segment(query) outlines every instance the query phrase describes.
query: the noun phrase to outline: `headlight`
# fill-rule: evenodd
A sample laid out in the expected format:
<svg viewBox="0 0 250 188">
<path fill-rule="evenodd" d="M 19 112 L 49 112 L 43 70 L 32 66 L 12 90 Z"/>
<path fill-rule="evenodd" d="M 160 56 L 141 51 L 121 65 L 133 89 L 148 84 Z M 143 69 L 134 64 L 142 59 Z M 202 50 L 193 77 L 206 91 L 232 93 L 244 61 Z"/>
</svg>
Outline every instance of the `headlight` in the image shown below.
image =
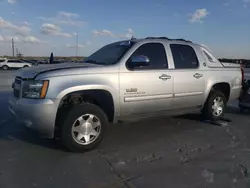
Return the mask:
<svg viewBox="0 0 250 188">
<path fill-rule="evenodd" d="M 44 99 L 46 95 L 49 84 L 49 81 L 47 80 L 34 80 L 30 81 L 25 81 L 23 82 L 22 91 L 22 97 L 25 98 L 40 99 Z"/>
</svg>

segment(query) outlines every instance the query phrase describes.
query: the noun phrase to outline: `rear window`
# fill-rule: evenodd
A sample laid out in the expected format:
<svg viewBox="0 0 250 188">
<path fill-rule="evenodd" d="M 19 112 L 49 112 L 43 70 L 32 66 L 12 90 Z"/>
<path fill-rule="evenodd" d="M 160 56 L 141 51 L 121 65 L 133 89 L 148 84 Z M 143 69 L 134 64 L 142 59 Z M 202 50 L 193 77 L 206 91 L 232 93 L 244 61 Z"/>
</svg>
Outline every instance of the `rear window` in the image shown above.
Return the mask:
<svg viewBox="0 0 250 188">
<path fill-rule="evenodd" d="M 3 62 L 5 62 L 5 60 L 1 60 L 0 58 L 0 63 Z"/>
</svg>

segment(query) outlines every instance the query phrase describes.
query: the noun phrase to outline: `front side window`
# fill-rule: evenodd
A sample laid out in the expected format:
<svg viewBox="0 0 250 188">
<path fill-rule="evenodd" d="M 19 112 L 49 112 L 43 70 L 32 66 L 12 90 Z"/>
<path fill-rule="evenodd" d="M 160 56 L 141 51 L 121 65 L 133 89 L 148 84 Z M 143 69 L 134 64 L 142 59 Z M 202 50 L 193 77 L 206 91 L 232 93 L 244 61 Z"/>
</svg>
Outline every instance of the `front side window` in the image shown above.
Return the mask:
<svg viewBox="0 0 250 188">
<path fill-rule="evenodd" d="M 132 54 L 131 59 L 133 56 L 137 56 L 141 55 L 146 56 L 148 57 L 150 61 L 150 65 L 148 66 L 142 67 L 138 67 L 135 69 L 166 69 L 168 68 L 168 64 L 165 49 L 162 43 L 147 43 L 142 45 Z"/>
<path fill-rule="evenodd" d="M 190 69 L 197 68 L 199 65 L 198 59 L 194 50 L 191 46 L 187 45 L 179 44 L 170 44 L 170 46 L 172 53 L 175 66 L 176 69 Z"/>
<path fill-rule="evenodd" d="M 83 61 L 86 63 L 91 63 L 103 65 L 107 65 L 116 64 L 131 47 L 132 47 L 133 43 L 134 42 L 126 41 L 124 42 L 117 42 L 110 44 L 107 45 L 103 47 L 88 57 Z"/>
</svg>

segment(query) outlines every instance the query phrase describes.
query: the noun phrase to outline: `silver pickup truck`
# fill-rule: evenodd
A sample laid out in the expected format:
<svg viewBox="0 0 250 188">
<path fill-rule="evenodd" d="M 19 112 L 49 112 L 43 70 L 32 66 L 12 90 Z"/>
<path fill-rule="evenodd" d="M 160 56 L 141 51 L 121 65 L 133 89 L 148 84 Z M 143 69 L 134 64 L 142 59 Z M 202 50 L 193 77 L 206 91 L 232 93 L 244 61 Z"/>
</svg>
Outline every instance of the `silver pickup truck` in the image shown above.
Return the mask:
<svg viewBox="0 0 250 188">
<path fill-rule="evenodd" d="M 103 47 L 85 59 L 84 63 L 48 65 L 42 65 L 28 68 L 18 71 L 13 86 L 13 94 L 9 100 L 9 108 L 18 120 L 26 126 L 37 130 L 44 137 L 51 138 L 59 136 L 63 144 L 71 151 L 83 151 L 90 150 L 98 146 L 103 138 L 105 129 L 109 123 L 114 123 L 138 120 L 147 117 L 152 117 L 164 115 L 171 115 L 184 114 L 192 112 L 201 112 L 204 118 L 215 120 L 219 119 L 223 116 L 227 102 L 238 98 L 241 92 L 243 72 L 240 66 L 236 64 L 223 64 L 218 61 L 209 50 L 202 46 L 182 39 L 170 39 L 163 37 L 150 37 L 142 39 L 134 39 L 112 43 Z"/>
</svg>

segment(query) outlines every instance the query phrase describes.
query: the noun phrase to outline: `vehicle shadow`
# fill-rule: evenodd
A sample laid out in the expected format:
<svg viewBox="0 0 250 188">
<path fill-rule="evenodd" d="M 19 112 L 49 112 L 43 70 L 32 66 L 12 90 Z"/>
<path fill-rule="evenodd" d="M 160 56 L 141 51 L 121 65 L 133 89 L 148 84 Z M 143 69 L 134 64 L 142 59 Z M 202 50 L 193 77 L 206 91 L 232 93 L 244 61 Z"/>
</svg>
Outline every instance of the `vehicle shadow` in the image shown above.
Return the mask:
<svg viewBox="0 0 250 188">
<path fill-rule="evenodd" d="M 148 142 L 153 143 L 157 142 L 158 140 L 169 139 L 188 130 L 196 130 L 204 128 L 202 124 L 198 121 L 193 121 L 192 114 L 186 115 L 187 119 L 185 119 L 178 117 L 164 117 L 145 119 L 146 120 L 131 123 L 127 123 L 114 125 L 110 125 L 107 132 L 106 136 L 102 145 L 102 148 L 111 149 L 123 147 L 133 147 L 136 145 L 143 145 Z"/>
<path fill-rule="evenodd" d="M 54 150 L 59 150 L 66 151 L 57 140 L 53 139 L 48 139 L 42 138 L 34 131 L 23 126 L 19 124 L 11 117 L 11 118 L 3 122 L 2 123 L 0 127 L 0 142 L 3 141 L 7 141 L 11 142 L 14 141 L 18 141 L 25 142 L 30 144 L 35 145 L 42 147 L 48 148 Z"/>
<path fill-rule="evenodd" d="M 201 129 L 202 125 L 201 126 L 200 122 L 189 121 L 193 119 L 193 115 L 187 115 L 185 116 L 188 120 L 184 120 L 179 117 L 167 117 L 153 118 L 137 122 L 131 123 L 127 123 L 112 125 L 109 126 L 106 132 L 104 140 L 101 146 L 102 149 L 106 149 L 122 147 L 133 147 L 135 143 L 139 145 L 144 143 L 148 141 L 152 142 L 169 137 L 187 130 Z M 59 150 L 65 152 L 69 151 L 63 147 L 59 139 L 45 139 L 40 137 L 37 133 L 18 124 L 11 117 L 1 125 L 0 134 L 0 143 L 2 140 L 11 142 L 14 141 L 19 141 L 24 142 L 41 147 L 53 150 Z"/>
</svg>

